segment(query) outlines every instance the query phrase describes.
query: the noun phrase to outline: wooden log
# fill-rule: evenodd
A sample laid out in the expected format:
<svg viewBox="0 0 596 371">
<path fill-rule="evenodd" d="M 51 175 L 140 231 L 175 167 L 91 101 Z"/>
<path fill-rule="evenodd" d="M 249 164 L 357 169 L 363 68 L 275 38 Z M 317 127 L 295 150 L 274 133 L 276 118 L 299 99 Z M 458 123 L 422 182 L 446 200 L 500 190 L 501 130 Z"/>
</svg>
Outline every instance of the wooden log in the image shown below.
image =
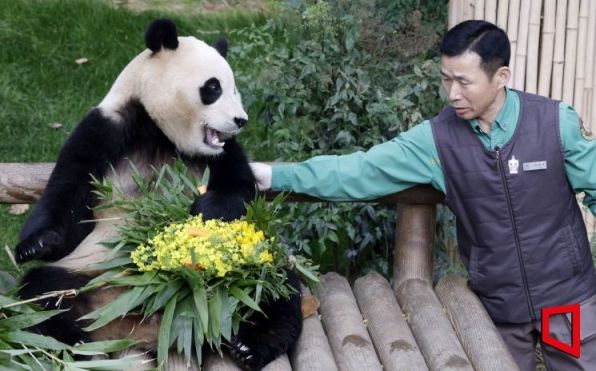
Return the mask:
<svg viewBox="0 0 596 371">
<path fill-rule="evenodd" d="M 509 65 L 512 72 L 512 76 L 508 84 L 509 87 L 513 87 L 514 85 L 516 67 L 515 60 L 516 62 L 516 57 L 518 41 L 519 14 L 520 6 L 520 0 L 511 0 L 509 6 L 507 26 L 507 33 L 510 40 L 511 50 Z"/>
<path fill-rule="evenodd" d="M 432 287 L 431 272 L 431 251 L 435 234 L 436 207 L 428 205 L 410 205 L 400 204 L 398 207 L 396 249 L 394 261 L 394 291 L 418 345 L 424 356 L 430 370 L 472 370 L 471 364 L 467 358 Z"/>
<path fill-rule="evenodd" d="M 538 60 L 540 39 L 541 11 L 542 1 L 531 1 L 530 14 L 528 30 L 527 56 L 526 65 L 526 70 L 525 91 L 531 93 L 537 93 L 538 79 Z"/>
<path fill-rule="evenodd" d="M 507 32 L 507 25 L 509 6 L 510 1 L 506 1 L 502 0 L 498 2 L 497 19 L 497 25 L 506 32 Z"/>
<path fill-rule="evenodd" d="M 484 20 L 485 20 L 494 24 L 498 23 L 497 22 L 497 0 L 485 0 L 484 11 Z"/>
<path fill-rule="evenodd" d="M 234 362 L 228 354 L 224 353 L 222 358 L 217 353 L 211 352 L 205 352 L 207 353 L 204 357 L 203 367 L 205 371 L 242 371 Z M 262 371 L 292 371 L 292 369 L 287 355 L 282 355 L 264 367 Z"/>
<path fill-rule="evenodd" d="M 576 54 L 578 33 L 579 11 L 579 0 L 569 0 L 568 5 L 568 12 L 566 32 L 565 57 L 565 63 L 563 77 L 563 85 L 562 100 L 571 105 L 573 104 L 574 83 L 576 63 Z"/>
<path fill-rule="evenodd" d="M 54 163 L 0 163 L 0 203 L 32 203 L 38 200 L 46 185 L 50 174 L 54 166 Z M 369 202 L 377 202 L 385 204 L 394 204 L 400 202 L 408 203 L 431 204 L 441 203 L 445 196 L 440 192 L 427 185 L 421 185 L 404 191 L 374 200 L 369 200 Z M 308 196 L 297 194 L 292 194 L 288 196 L 287 201 L 312 202 L 319 202 L 323 200 Z M 277 192 L 266 192 L 267 199 L 271 199 L 277 195 Z"/>
<path fill-rule="evenodd" d="M 291 366 L 294 371 L 336 371 L 337 369 L 333 353 L 323 329 L 318 312 L 304 319 L 302 333 L 298 341 L 290 355 Z M 310 295 L 309 289 L 303 286 L 302 291 L 303 295 Z"/>
<path fill-rule="evenodd" d="M 519 19 L 518 43 L 517 45 L 515 67 L 513 88 L 520 90 L 525 90 L 526 68 L 526 57 L 527 57 L 529 22 L 526 20 L 529 20 L 531 7 L 531 0 L 521 0 Z"/>
<path fill-rule="evenodd" d="M 462 371 L 472 371 L 473 368 L 449 321 L 443 308 L 432 287 L 428 282 L 413 278 L 403 282 L 400 286 L 394 288 L 396 296 L 414 336 L 430 370 L 435 371 L 455 370 Z"/>
<path fill-rule="evenodd" d="M 396 235 L 396 243 L 394 259 L 394 288 L 399 286 L 407 280 L 413 279 L 417 279 L 430 284 L 432 281 L 432 246 L 435 238 L 436 218 L 436 205 L 424 205 L 398 204 Z"/>
<path fill-rule="evenodd" d="M 372 272 L 356 280 L 354 287 L 354 292 L 362 314 L 367 322 L 367 327 L 378 355 L 385 370 L 406 371 L 428 370 L 428 368 L 400 307 L 387 280 L 376 272 Z"/>
<path fill-rule="evenodd" d="M 585 0 L 581 2 L 579 13 L 579 15 L 577 49 L 576 59 L 575 80 L 573 98 L 573 105 L 577 112 L 581 115 L 583 111 L 583 96 L 585 84 L 585 73 L 586 68 L 585 64 L 586 52 L 586 43 L 588 31 L 589 2 Z M 594 55 L 592 55 L 590 59 L 593 64 Z"/>
<path fill-rule="evenodd" d="M 553 60 L 553 56 L 555 37 L 556 4 L 556 0 L 545 0 L 544 5 L 544 18 L 542 30 L 542 34 L 540 44 L 541 54 L 539 63 L 540 67 L 538 90 L 538 94 L 549 97 L 551 85 Z"/>
<path fill-rule="evenodd" d="M 365 327 L 355 299 L 347 280 L 336 273 L 331 272 L 321 276 L 322 286 L 317 292 L 321 304 L 319 309 L 322 317 L 322 322 L 339 369 L 343 371 L 383 370 L 378 359 L 370 337 Z"/>
<path fill-rule="evenodd" d="M 50 174 L 54 166 L 54 163 L 39 163 L 35 164 L 15 163 L 0 163 L 0 202 L 5 203 L 30 203 L 34 202 L 38 199 L 45 188 Z"/>
<path fill-rule="evenodd" d="M 508 370 L 512 371 L 519 370 L 491 319 L 476 295 L 468 288 L 466 279 L 461 277 L 446 276 L 437 284 L 435 291 L 446 310 L 449 318 L 464 349 L 475 370 L 481 371 L 498 370 Z"/>
<path fill-rule="evenodd" d="M 551 91 L 550 96 L 554 99 L 561 100 L 562 98 L 563 81 L 565 49 L 566 22 L 567 8 L 567 0 L 557 0 L 556 18 L 555 25 L 555 38 L 552 75 Z"/>
</svg>

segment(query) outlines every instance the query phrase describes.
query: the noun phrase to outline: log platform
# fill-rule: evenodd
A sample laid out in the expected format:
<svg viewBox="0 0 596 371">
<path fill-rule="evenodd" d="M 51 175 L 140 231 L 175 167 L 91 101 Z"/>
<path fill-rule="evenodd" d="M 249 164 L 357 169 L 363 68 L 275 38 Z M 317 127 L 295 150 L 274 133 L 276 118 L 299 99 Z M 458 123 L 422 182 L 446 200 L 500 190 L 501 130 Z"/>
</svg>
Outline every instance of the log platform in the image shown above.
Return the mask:
<svg viewBox="0 0 596 371">
<path fill-rule="evenodd" d="M 395 244 L 394 273 L 393 283 L 376 273 L 370 273 L 357 279 L 352 286 L 343 276 L 333 272 L 322 275 L 322 283 L 313 294 L 320 303 L 319 310 L 305 319 L 303 332 L 294 350 L 268 365 L 265 371 L 331 371 L 402 370 L 406 371 L 429 370 L 435 371 L 502 370 L 514 371 L 518 369 L 490 318 L 473 292 L 469 290 L 465 278 L 446 276 L 433 287 L 431 249 L 435 236 L 436 204 L 443 202 L 443 195 L 429 187 L 421 186 L 370 202 L 397 204 L 398 213 Z M 32 164 L 12 163 L 0 163 L 0 203 L 31 203 L 36 201 L 42 193 L 53 167 L 51 163 Z M 233 371 L 240 370 L 227 358 L 208 354 L 203 369 L 211 371 Z M 288 201 L 308 202 L 317 200 L 303 195 L 290 195 Z M 312 295 L 305 289 L 302 296 Z"/>
</svg>

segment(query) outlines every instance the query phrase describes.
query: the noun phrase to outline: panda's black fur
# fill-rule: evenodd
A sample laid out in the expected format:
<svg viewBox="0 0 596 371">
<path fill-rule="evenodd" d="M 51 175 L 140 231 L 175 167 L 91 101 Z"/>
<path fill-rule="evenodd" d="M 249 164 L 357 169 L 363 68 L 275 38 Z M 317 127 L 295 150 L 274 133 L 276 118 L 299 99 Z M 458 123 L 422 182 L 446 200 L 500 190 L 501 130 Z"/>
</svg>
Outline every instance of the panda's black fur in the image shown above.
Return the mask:
<svg viewBox="0 0 596 371">
<path fill-rule="evenodd" d="M 244 202 L 250 201 L 255 195 L 254 178 L 245 155 L 235 138 L 236 128 L 227 133 L 215 131 L 216 135 L 222 135 L 223 146 L 207 134 L 207 123 L 203 131 L 203 142 L 212 141 L 212 152 L 188 149 L 190 141 L 180 146 L 162 130 L 169 122 L 158 123 L 148 111 L 142 99 L 132 94 L 128 97 L 117 89 L 106 97 L 107 104 L 101 104 L 87 114 L 74 130 L 63 146 L 44 193 L 24 225 L 15 253 L 17 261 L 21 263 L 38 258 L 49 263 L 29 270 L 24 276 L 19 294 L 22 298 L 31 298 L 50 291 L 80 288 L 99 272 L 80 271 L 69 269 L 68 258 L 99 227 L 94 223 L 79 223 L 96 218 L 93 209 L 98 204 L 90 185 L 91 175 L 99 179 L 120 175 L 110 172 L 130 159 L 137 164 L 158 166 L 176 157 L 182 158 L 189 168 L 200 174 L 208 165 L 210 172 L 208 191 L 194 202 L 190 211 L 193 216 L 201 212 L 205 219 L 219 218 L 227 221 L 239 218 L 245 213 Z M 239 333 L 227 346 L 231 355 L 245 369 L 259 369 L 284 352 L 296 342 L 302 327 L 302 319 L 299 293 L 286 300 L 263 304 L 266 317 L 257 314 L 240 326 Z M 90 334 L 81 329 L 87 324 L 76 319 L 113 299 L 121 292 L 117 288 L 95 291 L 75 298 L 47 299 L 40 303 L 48 308 L 61 307 L 69 310 L 33 328 L 37 332 L 50 335 L 68 344 L 130 336 L 142 340 L 141 350 L 155 351 L 159 316 L 138 323 L 138 318 L 126 318 Z M 145 39 L 149 51 L 136 57 L 146 59 L 139 63 L 151 64 L 151 58 L 160 58 L 159 53 L 176 53 L 180 45 L 174 23 L 168 20 L 157 20 L 147 28 Z M 202 86 L 196 86 L 197 103 L 205 110 L 218 101 L 224 92 L 219 80 L 206 78 Z M 246 115 L 239 104 L 235 108 L 240 114 L 229 118 L 238 129 L 246 123 Z M 228 47 L 225 39 L 220 39 L 212 46 L 224 58 Z M 299 291 L 299 282 L 294 272 L 288 272 L 289 281 Z M 235 86 L 227 99 L 239 102 Z M 176 109 L 166 113 L 177 119 Z M 128 69 L 122 72 L 126 76 L 136 72 Z M 197 47 L 197 40 L 185 41 Z M 198 48 L 203 51 L 207 47 L 200 44 Z M 182 109 L 197 109 L 191 105 Z M 230 82 L 224 82 L 229 91 Z M 157 90 L 150 94 L 163 94 Z M 161 107 L 156 110 L 162 115 Z"/>
</svg>

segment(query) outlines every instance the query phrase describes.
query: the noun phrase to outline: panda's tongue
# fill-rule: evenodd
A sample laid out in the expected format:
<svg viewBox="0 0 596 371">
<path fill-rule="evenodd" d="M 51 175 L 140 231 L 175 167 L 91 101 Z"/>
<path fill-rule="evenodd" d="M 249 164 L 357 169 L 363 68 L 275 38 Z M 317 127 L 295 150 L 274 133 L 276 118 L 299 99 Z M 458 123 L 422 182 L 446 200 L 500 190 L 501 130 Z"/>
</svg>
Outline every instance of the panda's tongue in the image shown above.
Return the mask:
<svg viewBox="0 0 596 371">
<path fill-rule="evenodd" d="M 219 134 L 217 131 L 207 127 L 206 130 L 205 143 L 212 146 L 223 147 L 224 143 L 220 141 Z"/>
</svg>

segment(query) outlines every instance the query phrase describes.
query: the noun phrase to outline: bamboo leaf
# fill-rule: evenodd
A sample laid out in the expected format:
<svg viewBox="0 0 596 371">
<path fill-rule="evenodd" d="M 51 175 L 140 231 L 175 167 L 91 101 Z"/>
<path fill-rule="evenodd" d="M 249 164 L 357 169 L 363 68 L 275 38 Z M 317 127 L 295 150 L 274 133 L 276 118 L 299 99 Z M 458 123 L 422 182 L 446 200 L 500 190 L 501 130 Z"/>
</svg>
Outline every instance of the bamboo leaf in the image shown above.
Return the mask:
<svg viewBox="0 0 596 371">
<path fill-rule="evenodd" d="M 78 344 L 73 347 L 73 353 L 78 354 L 82 352 L 88 352 L 109 353 L 122 350 L 134 345 L 139 342 L 136 340 L 127 339 L 123 340 L 117 340 L 101 341 Z"/>
<path fill-rule="evenodd" d="M 7 330 L 19 330 L 27 328 L 33 326 L 46 320 L 62 312 L 65 312 L 65 310 L 51 310 L 47 311 L 42 311 L 38 312 L 15 315 L 0 320 L 0 329 Z"/>
<path fill-rule="evenodd" d="M 34 347 L 39 347 L 44 349 L 57 350 L 62 350 L 69 349 L 68 345 L 60 342 L 51 337 L 40 335 L 25 331 L 15 330 L 17 331 L 10 331 L 2 333 L 0 336 L 3 340 L 12 343 L 21 343 L 27 346 Z"/>
<path fill-rule="evenodd" d="M 236 286 L 232 286 L 231 288 L 230 286 L 230 293 L 237 299 L 252 309 L 262 313 L 262 311 L 256 302 L 243 290 Z"/>
<path fill-rule="evenodd" d="M 209 314 L 207 297 L 206 288 L 202 285 L 194 285 L 196 286 L 191 286 L 193 290 L 193 297 L 195 305 L 196 310 L 197 310 L 204 334 L 206 335 L 208 333 L 209 325 Z"/>
<path fill-rule="evenodd" d="M 222 297 L 223 295 L 221 287 L 217 287 L 214 293 L 209 300 L 208 304 L 209 308 L 209 329 L 210 337 L 214 342 L 214 344 L 219 351 L 219 341 L 221 333 L 221 325 L 222 303 Z"/>
<path fill-rule="evenodd" d="M 167 364 L 168 358 L 168 352 L 170 344 L 170 331 L 172 324 L 177 302 L 177 296 L 174 296 L 167 304 L 162 318 L 159 331 L 158 342 L 158 369 L 164 370 Z"/>
</svg>

